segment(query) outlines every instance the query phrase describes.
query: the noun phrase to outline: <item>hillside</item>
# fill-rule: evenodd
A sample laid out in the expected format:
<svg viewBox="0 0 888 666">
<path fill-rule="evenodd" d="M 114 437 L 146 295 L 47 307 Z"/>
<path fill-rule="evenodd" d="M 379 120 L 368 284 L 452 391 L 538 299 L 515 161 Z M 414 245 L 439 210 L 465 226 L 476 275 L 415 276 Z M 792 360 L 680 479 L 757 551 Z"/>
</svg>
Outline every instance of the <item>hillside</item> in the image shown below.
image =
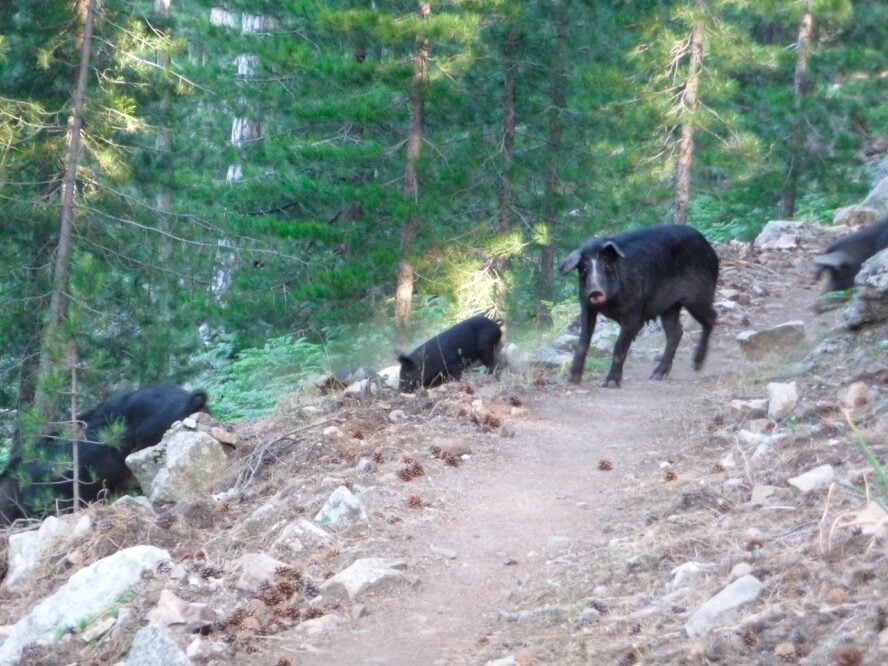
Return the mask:
<svg viewBox="0 0 888 666">
<path fill-rule="evenodd" d="M 811 280 L 810 260 L 831 232 L 825 229 L 785 249 L 760 252 L 742 244 L 721 247 L 720 319 L 703 372 L 689 369 L 697 324 L 688 324 L 669 380 L 647 381 L 663 341 L 660 331 L 646 331 L 631 349 L 621 390 L 601 389 L 599 372 L 589 371 L 580 387 L 567 384 L 556 369 L 517 368 L 497 381 L 479 375 L 414 397 L 387 391 L 365 398 L 288 396 L 267 419 L 230 424 L 241 437 L 227 490 L 237 481 L 239 493 L 145 516 L 118 506 L 91 508 L 96 529 L 48 557 L 42 582 L 23 596 L 0 593 L 0 622 L 13 623 L 78 568 L 123 547 L 147 543 L 169 549 L 174 562 L 143 581 L 121 605 L 114 628 L 87 643 L 75 635 L 55 647 L 28 651 L 24 663 L 112 663 L 126 658 L 134 635 L 165 590 L 192 604 L 205 604 L 198 626 L 172 622 L 166 631 L 195 664 L 522 664 L 879 664 L 888 662 L 888 607 L 884 587 L 886 526 L 859 514 L 867 500 L 844 487 L 800 492 L 786 481 L 823 464 L 832 465 L 837 480 L 859 483 L 868 469 L 840 409 L 840 393 L 858 380 L 864 384 L 847 411 L 880 460 L 886 460 L 884 328 L 845 331 L 838 309 L 815 315 L 812 307 L 821 288 Z M 367 514 L 323 542 L 301 535 L 299 547 L 280 543 L 283 528 L 302 518 L 312 519 L 339 485 L 357 494 Z M 684 629 L 696 610 L 734 580 L 750 576 L 762 583 L 755 598 L 716 620 L 711 630 L 689 639 Z M 794 320 L 805 321 L 805 342 L 753 360 L 743 356 L 735 336 Z M 395 573 L 385 585 L 351 598 L 322 585 L 361 558 L 384 558 Z M 768 382 L 796 383 L 800 400 L 789 416 L 773 420 L 731 402 L 768 398 Z M 246 553 L 266 553 L 287 565 L 258 588 L 240 585 Z"/>
</svg>

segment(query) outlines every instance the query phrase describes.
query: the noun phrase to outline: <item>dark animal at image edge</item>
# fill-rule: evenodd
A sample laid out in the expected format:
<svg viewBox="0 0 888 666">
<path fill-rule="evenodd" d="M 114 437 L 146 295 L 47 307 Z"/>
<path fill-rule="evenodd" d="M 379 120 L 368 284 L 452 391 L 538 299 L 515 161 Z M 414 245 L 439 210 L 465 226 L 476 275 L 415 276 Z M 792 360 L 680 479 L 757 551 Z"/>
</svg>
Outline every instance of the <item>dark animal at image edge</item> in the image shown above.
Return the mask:
<svg viewBox="0 0 888 666">
<path fill-rule="evenodd" d="M 79 492 L 83 502 L 95 501 L 105 492 L 125 491 L 132 478 L 124 460 L 127 455 L 160 442 L 165 433 L 173 423 L 199 411 L 207 411 L 208 396 L 204 390 L 187 391 L 169 382 L 150 386 L 115 397 L 78 416 L 78 420 L 85 424 L 84 440 L 77 441 L 79 452 Z M 19 457 L 12 461 L 0 478 L 0 525 L 29 515 L 25 508 L 36 501 L 50 498 L 61 500 L 60 504 L 69 505 L 73 497 L 73 472 L 71 468 L 72 443 L 50 435 L 39 442 L 40 453 L 47 461 L 23 460 Z M 111 446 L 102 442 L 103 431 L 117 421 L 125 425 L 119 446 Z"/>
<path fill-rule="evenodd" d="M 684 307 L 703 328 L 693 359 L 694 370 L 700 370 L 706 358 L 709 338 L 717 317 L 713 304 L 719 269 L 718 257 L 709 242 L 695 229 L 682 225 L 664 225 L 591 240 L 568 256 L 560 267 L 562 275 L 576 269 L 578 273 L 581 329 L 570 372 L 570 381 L 578 384 L 581 380 L 588 350 L 598 315 L 602 314 L 618 323 L 621 329 L 614 347 L 611 365 L 603 387 L 619 387 L 622 380 L 623 365 L 631 344 L 646 322 L 659 317 L 666 336 L 666 346 L 658 364 L 651 375 L 651 379 L 663 379 L 670 372 L 674 356 L 683 333 L 679 314 Z"/>
<path fill-rule="evenodd" d="M 460 379 L 464 369 L 479 361 L 485 366 L 488 374 L 492 374 L 497 368 L 499 362 L 498 353 L 502 337 L 502 322 L 492 320 L 483 316 L 476 316 L 465 320 L 445 330 L 416 348 L 409 355 L 397 354 L 401 365 L 399 381 L 399 390 L 403 392 L 411 392 L 420 387 L 434 387 L 449 379 Z"/>
<path fill-rule="evenodd" d="M 864 262 L 879 251 L 888 248 L 888 216 L 881 220 L 837 240 L 828 247 L 825 253 L 814 258 L 814 262 L 817 267 L 814 279 L 819 280 L 824 272 L 829 275 L 824 292 L 841 291 L 853 288 L 856 275 Z"/>
</svg>

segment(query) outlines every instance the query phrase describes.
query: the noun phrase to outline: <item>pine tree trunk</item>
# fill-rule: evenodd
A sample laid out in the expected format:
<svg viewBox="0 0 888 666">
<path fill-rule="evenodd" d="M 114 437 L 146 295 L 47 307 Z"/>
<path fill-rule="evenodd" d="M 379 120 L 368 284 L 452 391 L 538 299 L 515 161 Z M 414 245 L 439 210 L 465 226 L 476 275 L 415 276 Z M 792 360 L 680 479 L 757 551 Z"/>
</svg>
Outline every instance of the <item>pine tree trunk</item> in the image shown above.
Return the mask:
<svg viewBox="0 0 888 666">
<path fill-rule="evenodd" d="M 69 121 L 67 149 L 64 158 L 64 172 L 61 185 L 61 200 L 59 234 L 54 268 L 49 314 L 45 329 L 40 352 L 40 373 L 46 373 L 51 369 L 55 357 L 63 357 L 60 347 L 60 335 L 67 311 L 67 295 L 69 286 L 73 248 L 74 202 L 76 190 L 86 87 L 89 67 L 96 0 L 82 0 L 78 5 L 78 15 L 82 16 L 81 54 Z M 38 384 L 35 400 L 36 407 L 51 421 L 56 415 L 49 394 Z"/>
<path fill-rule="evenodd" d="M 566 110 L 567 39 L 567 17 L 565 8 L 560 5 L 556 9 L 555 24 L 556 36 L 555 53 L 556 61 L 550 89 L 552 106 L 549 129 L 549 164 L 545 177 L 543 207 L 542 215 L 544 224 L 548 231 L 547 238 L 551 239 L 555 237 L 557 229 L 558 201 L 561 175 L 559 165 L 559 161 L 562 150 L 563 124 L 563 116 Z M 550 239 L 542 248 L 539 260 L 540 280 L 540 291 L 537 303 L 536 323 L 537 329 L 548 329 L 553 325 L 551 307 L 554 297 L 554 249 Z"/>
<path fill-rule="evenodd" d="M 790 151 L 787 162 L 787 175 L 781 198 L 780 215 L 782 219 L 793 219 L 795 212 L 796 200 L 798 183 L 799 165 L 802 159 L 803 142 L 802 131 L 802 111 L 804 98 L 808 91 L 808 61 L 811 35 L 813 28 L 813 17 L 810 0 L 804 0 L 803 5 L 804 10 L 799 29 L 797 44 L 797 57 L 794 81 L 794 116 L 790 139 Z"/>
<path fill-rule="evenodd" d="M 418 165 L 423 139 L 425 88 L 428 78 L 429 42 L 424 38 L 418 38 L 415 51 L 410 103 L 410 116 L 408 132 L 404 188 L 404 195 L 417 202 L 419 196 Z M 414 286 L 414 269 L 411 261 L 418 229 L 418 216 L 412 212 L 405 221 L 402 230 L 400 246 L 401 258 L 398 269 L 395 305 L 395 320 L 399 346 L 405 346 L 410 321 Z M 427 2 L 418 2 L 419 17 L 425 21 L 431 13 L 431 5 Z"/>
<path fill-rule="evenodd" d="M 165 264 L 172 259 L 172 243 L 168 216 L 172 205 L 172 191 L 168 184 L 162 182 L 156 200 L 159 222 L 165 234 L 161 237 L 160 258 L 161 262 Z M 173 133 L 170 128 L 160 127 L 154 140 L 158 154 L 169 154 L 172 149 Z M 171 4 L 171 0 L 154 0 L 154 6 L 155 12 L 164 19 L 169 19 Z M 171 105 L 169 94 L 165 93 L 159 101 L 159 110 L 164 121 Z M 169 56 L 160 50 L 156 55 L 155 62 L 162 71 L 169 66 Z"/>
<path fill-rule="evenodd" d="M 518 26 L 516 18 L 511 20 L 504 45 L 505 64 L 502 101 L 502 157 L 498 191 L 497 231 L 504 234 L 512 230 L 514 223 L 514 195 L 512 177 L 512 168 L 514 161 L 516 130 L 516 114 L 515 101 L 516 75 L 518 67 Z M 511 261 L 508 257 L 499 257 L 492 262 L 490 269 L 494 276 L 494 305 L 497 315 L 505 312 L 507 293 L 507 285 L 503 275 L 510 269 Z"/>
<path fill-rule="evenodd" d="M 695 0 L 696 16 L 691 38 L 688 74 L 682 101 L 684 120 L 680 137 L 678 161 L 676 167 L 674 199 L 674 223 L 679 224 L 687 224 L 691 185 L 691 176 L 695 139 L 695 116 L 698 104 L 698 94 L 703 60 L 705 0 Z"/>
<path fill-rule="evenodd" d="M 502 102 L 502 143 L 503 147 L 502 168 L 499 178 L 498 231 L 506 232 L 512 229 L 514 216 L 513 187 L 511 170 L 514 160 L 516 124 L 515 94 L 516 74 L 518 67 L 518 29 L 517 20 L 513 19 L 510 24 L 505 43 L 505 54 L 506 64 L 504 74 L 504 78 Z"/>
</svg>

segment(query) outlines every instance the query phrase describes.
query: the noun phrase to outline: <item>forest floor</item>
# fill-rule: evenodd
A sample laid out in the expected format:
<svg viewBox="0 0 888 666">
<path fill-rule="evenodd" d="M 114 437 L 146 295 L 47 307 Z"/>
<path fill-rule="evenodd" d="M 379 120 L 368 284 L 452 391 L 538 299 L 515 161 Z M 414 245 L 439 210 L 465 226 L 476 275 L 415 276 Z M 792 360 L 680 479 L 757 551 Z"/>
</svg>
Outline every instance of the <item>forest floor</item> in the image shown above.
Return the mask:
<svg viewBox="0 0 888 666">
<path fill-rule="evenodd" d="M 480 374 L 413 397 L 387 392 L 363 399 L 330 398 L 307 409 L 304 402 L 283 400 L 268 419 L 232 424 L 240 436 L 241 471 L 265 453 L 242 500 L 208 505 L 213 516 L 202 526 L 180 523 L 120 535 L 119 545 L 147 542 L 169 547 L 177 561 L 212 562 L 214 573 L 174 589 L 181 598 L 207 603 L 218 622 L 205 638 L 228 646 L 204 663 L 275 664 L 282 666 L 537 664 L 881 664 L 888 654 L 885 543 L 860 528 L 824 534 L 838 515 L 861 508 L 865 501 L 850 491 L 798 493 L 785 480 L 821 464 L 832 463 L 844 479 L 866 469 L 837 408 L 837 391 L 864 377 L 873 393 L 857 414 L 863 433 L 885 460 L 887 367 L 878 351 L 885 329 L 852 335 L 842 328 L 840 311 L 812 312 L 820 289 L 810 278 L 810 255 L 824 245 L 819 237 L 791 251 L 760 255 L 735 248 L 722 254 L 721 290 L 734 290 L 735 306 L 722 309 L 704 370 L 693 373 L 690 358 L 700 329 L 689 323 L 670 375 L 664 382 L 647 379 L 665 342 L 660 331 L 644 332 L 631 348 L 620 390 L 599 387 L 604 370 L 588 370 L 580 386 L 568 385 L 558 371 L 533 369 L 505 373 L 499 382 Z M 335 546 L 286 562 L 318 585 L 360 557 L 403 559 L 405 581 L 350 601 L 310 600 L 312 622 L 273 620 L 263 626 L 243 621 L 251 595 L 235 589 L 237 557 L 250 551 L 287 559 L 272 547 L 282 524 L 297 517 L 311 518 L 340 483 L 360 494 L 368 519 L 335 534 Z M 731 400 L 765 398 L 770 381 L 795 381 L 801 397 L 795 416 L 764 427 L 776 437 L 771 452 L 757 462 L 738 433 L 753 420 L 730 409 Z M 738 563 L 765 585 L 757 599 L 723 618 L 704 637 L 687 638 L 682 629 L 691 614 L 732 580 Z M 795 320 L 806 322 L 805 343 L 758 361 L 744 358 L 735 336 L 746 328 L 760 329 Z M 839 350 L 805 366 L 793 365 L 823 341 L 836 337 Z M 93 649 L 92 657 L 113 661 L 127 653 L 124 643 Z M 774 488 L 772 498 L 751 504 L 750 494 L 759 485 Z M 266 504 L 277 507 L 273 519 L 257 519 Z M 298 424 L 323 424 L 281 439 Z M 157 600 L 153 592 L 142 600 L 144 610 Z M 65 656 L 89 664 L 82 652 Z"/>
</svg>

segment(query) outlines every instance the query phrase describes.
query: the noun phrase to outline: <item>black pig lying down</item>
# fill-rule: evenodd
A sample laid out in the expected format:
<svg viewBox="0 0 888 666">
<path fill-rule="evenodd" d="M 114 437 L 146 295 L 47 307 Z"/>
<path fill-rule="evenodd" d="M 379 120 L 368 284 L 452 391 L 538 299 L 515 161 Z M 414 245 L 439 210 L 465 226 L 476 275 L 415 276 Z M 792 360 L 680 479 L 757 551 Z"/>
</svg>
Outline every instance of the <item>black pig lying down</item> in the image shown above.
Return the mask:
<svg viewBox="0 0 888 666">
<path fill-rule="evenodd" d="M 658 364 L 651 375 L 651 379 L 663 379 L 670 372 L 674 356 L 683 332 L 680 322 L 680 312 L 683 306 L 702 325 L 702 333 L 693 358 L 694 369 L 699 370 L 705 361 L 709 338 L 717 317 L 713 304 L 720 262 L 712 246 L 697 230 L 684 225 L 663 225 L 591 240 L 568 256 L 559 268 L 563 274 L 578 270 L 581 313 L 581 330 L 570 372 L 570 381 L 578 384 L 581 380 L 589 345 L 599 313 L 620 324 L 620 332 L 613 351 L 612 363 L 603 387 L 620 387 L 623 365 L 631 344 L 645 323 L 659 317 L 666 335 L 666 347 Z"/>
<path fill-rule="evenodd" d="M 819 279 L 824 272 L 829 275 L 824 292 L 842 291 L 852 288 L 857 274 L 865 261 L 878 252 L 888 247 L 888 217 L 836 240 L 828 247 L 825 253 L 814 258 L 814 262 L 817 267 L 814 279 Z"/>
<path fill-rule="evenodd" d="M 77 442 L 79 451 L 79 492 L 83 502 L 94 502 L 105 492 L 126 491 L 132 479 L 124 460 L 127 455 L 160 442 L 164 434 L 174 422 L 199 411 L 207 411 L 207 394 L 202 389 L 190 392 L 170 383 L 162 383 L 117 396 L 80 415 L 77 419 L 85 423 L 85 439 Z M 72 445 L 70 441 L 47 436 L 39 444 L 39 460 L 27 460 L 17 457 L 0 477 L 0 525 L 31 515 L 40 515 L 56 500 L 61 507 L 71 506 L 73 497 Z M 116 422 L 125 424 L 119 448 L 102 442 L 103 430 Z"/>
<path fill-rule="evenodd" d="M 399 390 L 403 392 L 411 392 L 420 387 L 434 387 L 450 379 L 460 379 L 463 370 L 479 361 L 485 366 L 489 375 L 497 369 L 499 349 L 502 337 L 502 321 L 495 321 L 483 316 L 476 316 L 465 320 L 440 333 L 415 349 L 409 355 L 397 354 L 401 365 L 399 381 Z"/>
</svg>

